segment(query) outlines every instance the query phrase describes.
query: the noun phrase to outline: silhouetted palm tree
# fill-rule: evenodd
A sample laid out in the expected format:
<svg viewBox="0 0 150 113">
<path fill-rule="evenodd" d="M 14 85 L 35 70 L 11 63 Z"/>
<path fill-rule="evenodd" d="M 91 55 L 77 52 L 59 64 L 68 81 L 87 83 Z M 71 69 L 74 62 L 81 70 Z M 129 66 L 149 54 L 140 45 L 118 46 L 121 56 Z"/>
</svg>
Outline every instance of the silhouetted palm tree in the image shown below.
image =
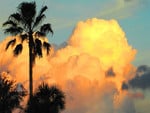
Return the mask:
<svg viewBox="0 0 150 113">
<path fill-rule="evenodd" d="M 32 100 L 29 99 L 28 104 L 26 109 L 26 113 L 59 113 L 61 110 L 65 109 L 65 97 L 64 93 L 55 86 L 51 86 L 51 87 L 46 84 L 42 83 L 44 84 L 41 84 L 35 92 L 32 98 Z"/>
<path fill-rule="evenodd" d="M 20 104 L 21 101 L 26 94 L 24 93 L 26 92 L 21 92 L 21 93 L 17 91 L 15 85 L 13 81 L 9 80 L 5 77 L 2 77 L 0 74 L 0 113 L 11 113 L 13 109 L 19 107 L 19 108 L 21 107 Z"/>
<path fill-rule="evenodd" d="M 42 57 L 42 47 L 46 49 L 48 54 L 50 50 L 50 44 L 46 42 L 41 40 L 41 37 L 46 36 L 49 32 L 53 34 L 53 32 L 49 23 L 47 24 L 41 24 L 44 18 L 46 17 L 44 13 L 47 9 L 47 6 L 43 6 L 37 15 L 36 10 L 36 3 L 34 2 L 22 2 L 17 8 L 17 12 L 15 13 L 10 15 L 7 21 L 4 23 L 3 24 L 4 27 L 7 27 L 4 33 L 9 33 L 12 35 L 19 35 L 21 39 L 21 42 L 18 44 L 16 44 L 16 38 L 14 38 L 7 43 L 6 50 L 7 50 L 10 45 L 13 46 L 15 45 L 15 47 L 13 51 L 14 53 L 14 55 L 16 55 L 20 54 L 23 48 L 22 42 L 23 43 L 25 39 L 29 44 L 28 43 L 29 49 L 29 82 L 30 98 L 31 98 L 33 91 L 33 87 L 32 69 L 35 59 L 36 56 Z"/>
</svg>

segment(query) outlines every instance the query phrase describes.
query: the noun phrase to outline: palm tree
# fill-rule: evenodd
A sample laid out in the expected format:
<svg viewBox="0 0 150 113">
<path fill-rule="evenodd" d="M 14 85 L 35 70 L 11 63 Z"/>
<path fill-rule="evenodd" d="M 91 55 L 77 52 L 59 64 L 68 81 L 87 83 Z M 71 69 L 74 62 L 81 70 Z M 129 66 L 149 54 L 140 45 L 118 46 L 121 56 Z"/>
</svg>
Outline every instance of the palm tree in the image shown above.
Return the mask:
<svg viewBox="0 0 150 113">
<path fill-rule="evenodd" d="M 48 84 L 42 83 L 44 84 L 39 85 L 38 89 L 35 92 L 32 98 L 32 100 L 29 99 L 28 104 L 26 109 L 26 113 L 58 113 L 65 108 L 65 97 L 64 93 L 55 86 L 48 86 Z"/>
<path fill-rule="evenodd" d="M 15 86 L 16 86 L 14 82 L 10 80 L 9 81 L 6 77 L 2 77 L 0 74 L 0 113 L 11 113 L 13 109 L 18 107 L 19 108 L 21 107 L 20 104 L 21 101 L 26 94 L 24 93 L 26 92 L 21 92 L 21 93 L 17 91 Z"/>
<path fill-rule="evenodd" d="M 53 34 L 53 32 L 51 28 L 51 24 L 47 23 L 48 24 L 41 24 L 44 18 L 46 17 L 44 13 L 47 9 L 47 6 L 43 6 L 39 12 L 40 13 L 36 13 L 36 3 L 34 2 L 22 2 L 17 8 L 17 12 L 10 15 L 8 19 L 4 24 L 3 22 L 3 26 L 7 28 L 3 31 L 6 31 L 3 33 L 8 33 L 12 35 L 19 35 L 21 40 L 22 41 L 18 44 L 16 44 L 16 38 L 14 38 L 7 43 L 6 50 L 10 47 L 8 46 L 14 46 L 15 44 L 15 47 L 13 51 L 15 56 L 20 54 L 22 51 L 23 47 L 22 43 L 23 43 L 25 39 L 28 43 L 29 51 L 29 84 L 30 98 L 32 97 L 33 91 L 33 79 L 32 75 L 33 71 L 32 72 L 33 65 L 35 61 L 35 57 L 37 56 L 42 57 L 42 48 L 46 49 L 48 55 L 51 45 L 47 42 L 46 41 L 42 41 L 41 38 L 46 36 L 49 32 Z"/>
</svg>

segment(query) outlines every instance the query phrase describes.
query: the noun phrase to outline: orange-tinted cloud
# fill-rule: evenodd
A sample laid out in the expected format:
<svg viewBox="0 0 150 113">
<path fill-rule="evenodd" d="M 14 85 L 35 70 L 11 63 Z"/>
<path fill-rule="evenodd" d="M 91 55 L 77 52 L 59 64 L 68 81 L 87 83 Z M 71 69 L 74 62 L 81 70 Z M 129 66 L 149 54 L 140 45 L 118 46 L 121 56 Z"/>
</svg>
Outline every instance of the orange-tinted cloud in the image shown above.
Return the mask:
<svg viewBox="0 0 150 113">
<path fill-rule="evenodd" d="M 66 110 L 63 112 L 78 113 L 113 113 L 119 113 L 118 102 L 124 103 L 128 99 L 124 98 L 127 96 L 121 90 L 122 82 L 127 81 L 133 77 L 133 72 L 135 69 L 131 63 L 135 56 L 136 50 L 131 47 L 128 43 L 124 32 L 121 28 L 116 20 L 103 20 L 94 18 L 79 22 L 76 26 L 68 42 L 67 46 L 56 51 L 54 51 L 50 56 L 45 56 L 41 59 L 37 58 L 36 63 L 34 67 L 34 89 L 41 81 L 45 81 L 51 84 L 55 84 L 59 85 L 66 94 Z M 11 47 L 8 51 L 4 51 L 5 45 L 9 38 L 0 44 L 0 47 L 2 56 L 0 56 L 1 67 L 1 71 L 9 71 L 10 75 L 19 82 L 23 82 L 27 89 L 28 87 L 28 52 L 27 43 L 24 44 L 24 48 L 23 53 L 19 56 L 15 58 L 13 57 Z M 113 77 L 106 77 L 106 73 L 111 67 L 116 75 Z M 134 109 L 134 107 L 130 106 L 129 109 Z M 125 109 L 124 104 L 121 110 Z"/>
</svg>

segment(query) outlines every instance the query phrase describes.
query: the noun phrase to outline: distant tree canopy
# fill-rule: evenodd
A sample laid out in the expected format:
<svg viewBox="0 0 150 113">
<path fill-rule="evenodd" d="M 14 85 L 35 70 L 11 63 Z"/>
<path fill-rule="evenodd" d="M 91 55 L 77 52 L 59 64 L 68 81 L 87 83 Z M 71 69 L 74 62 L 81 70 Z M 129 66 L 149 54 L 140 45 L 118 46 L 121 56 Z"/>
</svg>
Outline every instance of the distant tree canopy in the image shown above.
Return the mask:
<svg viewBox="0 0 150 113">
<path fill-rule="evenodd" d="M 11 113 L 14 108 L 20 107 L 20 102 L 21 102 L 23 98 L 26 94 L 25 92 L 21 92 L 21 93 L 16 90 L 16 86 L 15 82 L 10 80 L 5 77 L 3 77 L 0 73 L 0 113 Z"/>
</svg>

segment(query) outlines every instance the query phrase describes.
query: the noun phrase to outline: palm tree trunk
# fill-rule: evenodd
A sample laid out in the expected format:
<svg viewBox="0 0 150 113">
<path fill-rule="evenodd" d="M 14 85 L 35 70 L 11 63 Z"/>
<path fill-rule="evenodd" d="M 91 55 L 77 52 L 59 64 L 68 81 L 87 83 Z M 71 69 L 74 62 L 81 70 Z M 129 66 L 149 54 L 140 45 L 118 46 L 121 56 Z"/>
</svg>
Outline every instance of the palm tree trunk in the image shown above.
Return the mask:
<svg viewBox="0 0 150 113">
<path fill-rule="evenodd" d="M 33 80 L 32 75 L 32 71 L 33 73 L 32 68 L 32 49 L 33 48 L 29 47 L 29 96 L 32 97 L 33 93 L 33 87 L 32 83 L 33 85 L 33 81 L 32 78 Z"/>
<path fill-rule="evenodd" d="M 33 71 L 33 58 L 34 60 L 33 55 L 33 48 L 32 50 L 33 46 L 33 39 L 32 32 L 30 32 L 29 35 L 29 98 L 31 99 L 33 95 L 33 75 L 32 77 Z"/>
</svg>

